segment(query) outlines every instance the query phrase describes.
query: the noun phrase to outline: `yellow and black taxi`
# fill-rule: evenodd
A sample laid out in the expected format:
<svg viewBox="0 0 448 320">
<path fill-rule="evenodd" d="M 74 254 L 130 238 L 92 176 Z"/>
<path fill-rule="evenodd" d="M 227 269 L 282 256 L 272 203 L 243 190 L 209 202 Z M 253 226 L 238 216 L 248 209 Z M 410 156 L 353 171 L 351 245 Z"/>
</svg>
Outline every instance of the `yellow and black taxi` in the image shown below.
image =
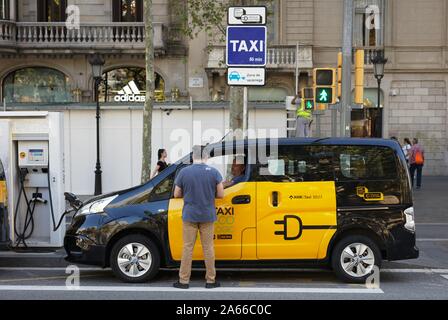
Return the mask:
<svg viewBox="0 0 448 320">
<path fill-rule="evenodd" d="M 380 267 L 382 260 L 400 260 L 417 258 L 419 253 L 416 244 L 414 214 L 410 179 L 403 153 L 398 143 L 392 140 L 327 138 L 323 139 L 285 139 L 222 142 L 208 146 L 209 164 L 219 169 L 226 180 L 225 198 L 216 200 L 215 249 L 217 267 L 331 266 L 340 279 L 349 282 L 363 282 L 373 271 L 374 266 Z M 163 171 L 147 183 L 127 190 L 94 198 L 79 206 L 65 237 L 65 246 L 68 261 L 105 267 L 110 266 L 117 277 L 127 282 L 142 282 L 153 278 L 161 267 L 179 267 L 182 249 L 182 199 L 173 198 L 174 180 L 178 172 L 191 163 L 191 156 L 186 156 Z M 202 265 L 202 249 L 198 240 L 194 253 L 194 262 Z"/>
</svg>

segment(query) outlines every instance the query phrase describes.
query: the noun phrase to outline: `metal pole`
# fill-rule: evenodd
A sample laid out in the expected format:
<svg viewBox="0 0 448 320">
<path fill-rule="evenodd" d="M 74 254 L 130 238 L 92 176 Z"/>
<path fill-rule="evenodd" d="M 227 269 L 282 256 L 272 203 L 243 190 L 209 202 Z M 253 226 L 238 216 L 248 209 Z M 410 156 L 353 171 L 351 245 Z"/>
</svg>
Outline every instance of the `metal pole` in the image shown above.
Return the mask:
<svg viewBox="0 0 448 320">
<path fill-rule="evenodd" d="M 248 138 L 248 123 L 249 125 L 248 118 L 248 90 L 246 86 L 245 85 L 243 92 L 243 124 L 244 138 Z"/>
<path fill-rule="evenodd" d="M 377 99 L 377 107 L 380 108 L 381 99 L 380 95 L 381 97 L 381 78 L 377 78 L 378 87 L 377 96 L 378 94 Z"/>
<path fill-rule="evenodd" d="M 321 114 L 316 114 L 316 137 L 321 137 Z"/>
<path fill-rule="evenodd" d="M 95 79 L 95 83 L 96 105 L 96 154 L 97 160 L 96 158 L 95 177 L 95 182 L 94 195 L 98 195 L 102 194 L 102 179 L 101 175 L 102 173 L 101 169 L 100 156 L 100 115 L 99 92 L 99 84 L 101 80 L 102 79 Z"/>
<path fill-rule="evenodd" d="M 299 83 L 299 43 L 297 43 L 296 46 L 296 61 L 295 78 L 295 95 L 299 94 L 298 93 Z"/>
<path fill-rule="evenodd" d="M 342 77 L 341 121 L 340 128 L 341 137 L 350 137 L 351 133 L 351 100 L 352 54 L 353 34 L 352 36 L 353 28 L 353 0 L 344 0 L 344 10 L 343 19 L 344 23 L 343 28 L 343 41 L 342 52 L 343 56 Z"/>
<path fill-rule="evenodd" d="M 337 111 L 336 106 L 339 106 L 339 104 L 335 104 L 331 110 L 331 135 L 332 137 L 336 137 L 337 135 Z"/>
</svg>

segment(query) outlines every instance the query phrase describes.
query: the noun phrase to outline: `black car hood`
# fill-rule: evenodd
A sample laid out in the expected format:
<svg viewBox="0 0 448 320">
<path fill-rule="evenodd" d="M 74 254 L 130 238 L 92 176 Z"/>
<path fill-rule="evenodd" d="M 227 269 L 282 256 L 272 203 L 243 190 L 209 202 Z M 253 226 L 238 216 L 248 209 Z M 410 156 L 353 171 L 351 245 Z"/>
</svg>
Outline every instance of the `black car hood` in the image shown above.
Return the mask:
<svg viewBox="0 0 448 320">
<path fill-rule="evenodd" d="M 84 200 L 83 205 L 85 205 L 101 199 L 103 199 L 111 196 L 124 194 L 125 193 L 136 189 L 142 186 L 140 185 L 136 185 L 138 186 L 133 186 L 133 187 L 121 190 L 112 192 L 106 194 L 102 194 L 97 196 L 95 196 L 88 198 L 85 202 Z"/>
</svg>

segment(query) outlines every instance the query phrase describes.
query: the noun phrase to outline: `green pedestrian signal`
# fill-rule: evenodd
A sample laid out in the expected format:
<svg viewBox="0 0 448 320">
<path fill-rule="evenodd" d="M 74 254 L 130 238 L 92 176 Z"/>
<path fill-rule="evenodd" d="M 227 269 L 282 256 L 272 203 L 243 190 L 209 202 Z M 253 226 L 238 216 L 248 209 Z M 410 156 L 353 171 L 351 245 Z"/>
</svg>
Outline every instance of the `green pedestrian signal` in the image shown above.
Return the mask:
<svg viewBox="0 0 448 320">
<path fill-rule="evenodd" d="M 310 100 L 306 100 L 305 103 L 305 109 L 308 110 L 314 110 L 314 101 Z"/>
<path fill-rule="evenodd" d="M 317 89 L 316 87 L 315 101 L 316 103 L 327 104 L 332 103 L 333 97 L 333 90 L 332 88 L 324 87 L 318 87 Z"/>
</svg>

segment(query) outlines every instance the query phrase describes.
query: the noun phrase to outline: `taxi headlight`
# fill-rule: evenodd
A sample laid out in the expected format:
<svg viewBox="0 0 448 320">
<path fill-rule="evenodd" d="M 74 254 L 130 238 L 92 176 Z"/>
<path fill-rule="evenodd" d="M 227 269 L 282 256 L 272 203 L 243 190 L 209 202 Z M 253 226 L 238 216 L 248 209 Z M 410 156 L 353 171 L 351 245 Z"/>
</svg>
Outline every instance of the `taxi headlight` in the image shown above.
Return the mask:
<svg viewBox="0 0 448 320">
<path fill-rule="evenodd" d="M 415 232 L 415 225 L 414 212 L 414 208 L 412 207 L 408 207 L 404 212 L 405 217 L 406 221 L 405 224 L 405 228 L 411 231 Z"/>
<path fill-rule="evenodd" d="M 79 210 L 79 214 L 82 215 L 94 214 L 104 212 L 104 208 L 118 196 L 119 195 L 116 195 L 98 200 L 95 201 L 84 206 Z"/>
</svg>

